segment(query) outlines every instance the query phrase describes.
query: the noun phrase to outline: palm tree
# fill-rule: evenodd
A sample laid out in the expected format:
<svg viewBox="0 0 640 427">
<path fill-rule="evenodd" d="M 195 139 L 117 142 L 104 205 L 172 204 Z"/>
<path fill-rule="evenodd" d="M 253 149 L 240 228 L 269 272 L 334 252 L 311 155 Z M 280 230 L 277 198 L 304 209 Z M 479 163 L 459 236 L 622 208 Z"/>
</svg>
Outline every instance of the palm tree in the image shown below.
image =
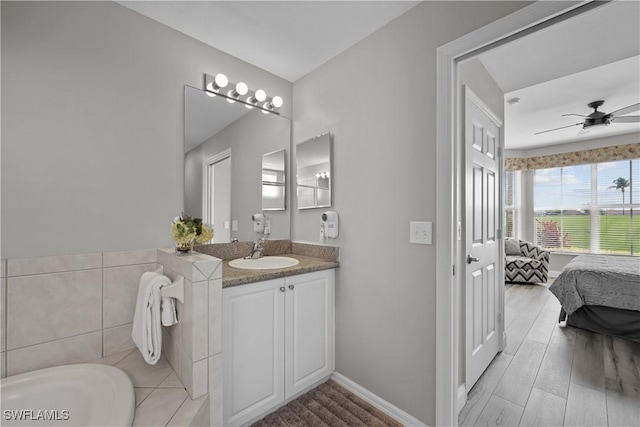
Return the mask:
<svg viewBox="0 0 640 427">
<path fill-rule="evenodd" d="M 623 206 L 625 202 L 625 188 L 629 187 L 630 185 L 630 181 L 622 177 L 618 177 L 612 182 L 616 185 L 614 186 L 608 187 L 611 188 L 620 189 L 622 193 L 623 202 Z M 624 216 L 624 210 L 624 206 L 622 212 Z"/>
</svg>

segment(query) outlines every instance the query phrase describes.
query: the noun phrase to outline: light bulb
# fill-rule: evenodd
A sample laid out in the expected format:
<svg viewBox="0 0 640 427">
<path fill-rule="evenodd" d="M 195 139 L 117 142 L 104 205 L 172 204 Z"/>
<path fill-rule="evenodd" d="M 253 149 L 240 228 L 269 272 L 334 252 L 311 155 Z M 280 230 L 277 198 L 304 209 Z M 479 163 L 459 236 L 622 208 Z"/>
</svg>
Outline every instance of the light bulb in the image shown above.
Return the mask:
<svg viewBox="0 0 640 427">
<path fill-rule="evenodd" d="M 215 94 L 211 92 L 214 92 L 214 86 L 212 82 L 209 82 L 206 87 L 207 91 L 205 93 L 210 97 L 215 97 Z"/>
<path fill-rule="evenodd" d="M 243 95 L 247 94 L 248 90 L 248 86 L 244 82 L 240 82 L 236 84 L 235 91 L 237 94 L 242 96 Z"/>
<path fill-rule="evenodd" d="M 214 81 L 217 88 L 218 89 L 226 87 L 228 84 L 228 79 L 225 74 L 220 73 L 215 76 Z"/>
<path fill-rule="evenodd" d="M 264 90 L 258 89 L 255 93 L 254 98 L 255 98 L 257 102 L 262 102 L 266 100 L 266 93 Z"/>
<path fill-rule="evenodd" d="M 278 96 L 274 96 L 272 99 L 271 104 L 276 108 L 280 108 L 283 104 L 283 100 L 282 98 Z"/>
</svg>

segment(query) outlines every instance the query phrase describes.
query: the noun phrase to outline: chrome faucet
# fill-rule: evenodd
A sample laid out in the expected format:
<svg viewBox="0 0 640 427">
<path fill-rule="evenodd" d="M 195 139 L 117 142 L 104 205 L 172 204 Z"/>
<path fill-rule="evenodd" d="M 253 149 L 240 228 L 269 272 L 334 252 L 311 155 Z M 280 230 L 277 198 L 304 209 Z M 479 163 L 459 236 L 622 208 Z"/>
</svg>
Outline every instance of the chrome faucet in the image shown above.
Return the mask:
<svg viewBox="0 0 640 427">
<path fill-rule="evenodd" d="M 262 253 L 264 249 L 264 244 L 266 240 L 264 237 L 259 240 L 253 242 L 253 247 L 250 255 L 249 255 L 243 258 L 248 259 L 257 259 L 262 257 Z"/>
</svg>

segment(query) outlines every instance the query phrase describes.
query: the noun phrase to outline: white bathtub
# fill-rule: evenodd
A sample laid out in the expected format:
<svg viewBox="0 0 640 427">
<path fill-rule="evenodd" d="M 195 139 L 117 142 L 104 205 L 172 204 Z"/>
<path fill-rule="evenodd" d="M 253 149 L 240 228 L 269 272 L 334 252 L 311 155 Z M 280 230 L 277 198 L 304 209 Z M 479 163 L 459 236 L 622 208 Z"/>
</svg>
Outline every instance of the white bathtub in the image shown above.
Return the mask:
<svg viewBox="0 0 640 427">
<path fill-rule="evenodd" d="M 1 426 L 131 426 L 135 409 L 135 396 L 133 386 L 128 376 L 121 370 L 112 366 L 96 364 L 79 364 L 55 367 L 25 373 L 0 380 L 0 405 L 1 409 L 0 422 Z"/>
</svg>

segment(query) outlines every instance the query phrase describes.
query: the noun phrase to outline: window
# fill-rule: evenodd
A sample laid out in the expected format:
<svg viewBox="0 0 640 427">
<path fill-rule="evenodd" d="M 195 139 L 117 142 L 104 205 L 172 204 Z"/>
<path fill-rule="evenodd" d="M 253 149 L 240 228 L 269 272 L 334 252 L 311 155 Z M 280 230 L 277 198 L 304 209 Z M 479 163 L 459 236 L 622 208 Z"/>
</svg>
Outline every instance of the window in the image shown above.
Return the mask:
<svg viewBox="0 0 640 427">
<path fill-rule="evenodd" d="M 504 238 L 518 238 L 518 215 L 517 208 L 518 204 L 517 195 L 518 194 L 517 189 L 519 186 L 519 171 L 512 171 L 504 171 Z"/>
<path fill-rule="evenodd" d="M 536 170 L 534 176 L 534 212 L 536 231 L 536 243 L 550 250 L 574 252 L 640 255 L 640 159 L 633 159 L 584 165 Z"/>
</svg>

